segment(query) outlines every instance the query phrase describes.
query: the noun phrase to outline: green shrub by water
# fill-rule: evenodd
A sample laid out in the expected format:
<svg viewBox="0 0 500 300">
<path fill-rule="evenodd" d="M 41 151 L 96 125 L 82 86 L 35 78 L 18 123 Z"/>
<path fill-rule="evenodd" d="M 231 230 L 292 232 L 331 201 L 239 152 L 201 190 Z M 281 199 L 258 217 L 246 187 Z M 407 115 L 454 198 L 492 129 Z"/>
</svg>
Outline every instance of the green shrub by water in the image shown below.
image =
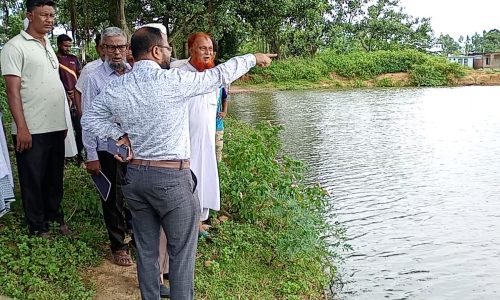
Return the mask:
<svg viewBox="0 0 500 300">
<path fill-rule="evenodd" d="M 339 226 L 328 225 L 325 219 L 325 213 L 331 209 L 331 200 L 323 189 L 318 186 L 305 184 L 302 176 L 303 164 L 286 156 L 280 155 L 281 147 L 278 135 L 280 128 L 267 125 L 260 125 L 255 129 L 230 119 L 226 125 L 224 158 L 219 167 L 222 196 L 222 214 L 230 216 L 231 221 L 214 226 L 212 239 L 208 242 L 200 245 L 201 258 L 197 267 L 206 269 L 196 275 L 197 289 L 200 298 L 217 299 L 322 299 L 324 290 L 336 274 L 333 259 L 342 239 L 343 232 Z M 203 265 L 208 260 L 208 266 Z"/>
<path fill-rule="evenodd" d="M 307 82 L 318 82 L 322 80 L 329 80 L 331 72 L 351 80 L 367 80 L 372 79 L 381 74 L 403 72 L 411 74 L 411 84 L 419 86 L 440 86 L 450 84 L 454 78 L 464 76 L 466 69 L 455 63 L 450 63 L 444 58 L 435 56 L 412 50 L 396 51 L 357 52 L 340 55 L 330 51 L 321 52 L 314 58 L 296 58 L 273 62 L 270 68 L 257 68 L 252 71 L 251 82 L 259 84 L 266 82 L 281 84 Z"/>
</svg>

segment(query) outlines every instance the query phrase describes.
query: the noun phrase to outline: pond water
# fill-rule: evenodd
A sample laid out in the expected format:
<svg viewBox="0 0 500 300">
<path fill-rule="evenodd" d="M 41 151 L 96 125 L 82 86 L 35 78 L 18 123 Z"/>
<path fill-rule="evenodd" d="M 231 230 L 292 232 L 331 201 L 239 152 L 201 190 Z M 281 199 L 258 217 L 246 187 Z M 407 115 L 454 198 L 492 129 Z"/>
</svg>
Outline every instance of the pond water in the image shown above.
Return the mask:
<svg viewBox="0 0 500 300">
<path fill-rule="evenodd" d="M 307 174 L 310 181 L 318 182 L 331 193 L 337 217 L 345 226 L 352 251 L 344 254 L 345 261 L 341 268 L 343 285 L 337 287 L 340 299 L 500 299 L 500 87 L 461 87 L 457 88 L 418 88 L 335 91 L 280 92 L 231 95 L 229 113 L 249 123 L 267 120 L 286 126 L 282 136 L 285 152 L 307 163 L 311 167 Z"/>
</svg>

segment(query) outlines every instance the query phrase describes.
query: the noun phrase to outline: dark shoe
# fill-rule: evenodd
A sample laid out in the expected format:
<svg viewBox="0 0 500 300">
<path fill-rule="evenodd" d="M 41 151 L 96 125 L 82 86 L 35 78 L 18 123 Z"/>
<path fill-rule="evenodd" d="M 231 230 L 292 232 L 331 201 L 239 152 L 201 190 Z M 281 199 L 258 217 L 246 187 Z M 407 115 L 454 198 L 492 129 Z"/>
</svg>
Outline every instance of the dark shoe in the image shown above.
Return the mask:
<svg viewBox="0 0 500 300">
<path fill-rule="evenodd" d="M 163 273 L 163 279 L 165 280 L 169 280 L 169 273 L 167 272 L 168 273 Z"/>
<path fill-rule="evenodd" d="M 59 231 L 61 235 L 67 236 L 71 235 L 71 231 L 66 224 L 59 226 Z"/>
<path fill-rule="evenodd" d="M 164 285 L 162 283 L 160 286 L 160 297 L 163 298 L 170 298 L 170 289 Z"/>
</svg>

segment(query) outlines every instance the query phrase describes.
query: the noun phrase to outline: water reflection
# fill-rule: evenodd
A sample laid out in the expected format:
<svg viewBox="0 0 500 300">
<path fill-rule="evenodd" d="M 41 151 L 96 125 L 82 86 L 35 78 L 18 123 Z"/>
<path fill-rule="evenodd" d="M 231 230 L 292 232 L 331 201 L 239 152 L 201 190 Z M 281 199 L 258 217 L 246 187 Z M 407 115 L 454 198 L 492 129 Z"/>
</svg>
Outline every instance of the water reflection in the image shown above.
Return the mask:
<svg viewBox="0 0 500 300">
<path fill-rule="evenodd" d="M 496 236 L 500 230 L 500 104 L 498 97 L 500 87 L 464 87 L 435 89 L 385 89 L 348 91 L 288 92 L 233 95 L 229 112 L 252 124 L 260 120 L 271 120 L 286 126 L 282 135 L 286 152 L 307 162 L 311 167 L 308 175 L 312 181 L 319 181 L 333 196 L 338 217 L 346 226 L 354 251 L 347 256 L 343 271 L 344 285 L 341 292 L 342 299 L 498 299 L 500 291 L 500 243 Z"/>
</svg>

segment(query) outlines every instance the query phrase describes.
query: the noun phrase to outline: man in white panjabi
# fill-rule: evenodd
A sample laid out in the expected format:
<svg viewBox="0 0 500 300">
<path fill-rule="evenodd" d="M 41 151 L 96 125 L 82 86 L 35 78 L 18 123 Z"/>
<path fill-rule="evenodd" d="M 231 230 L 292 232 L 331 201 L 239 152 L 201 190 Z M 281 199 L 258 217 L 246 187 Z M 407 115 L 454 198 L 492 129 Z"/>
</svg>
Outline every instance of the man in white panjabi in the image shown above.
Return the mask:
<svg viewBox="0 0 500 300">
<path fill-rule="evenodd" d="M 220 208 L 220 198 L 219 181 L 216 157 L 215 152 L 215 139 L 216 125 L 215 118 L 217 114 L 217 99 L 220 92 L 220 88 L 209 93 L 195 97 L 189 101 L 189 122 L 191 157 L 191 169 L 197 177 L 197 191 L 200 202 L 201 213 L 200 220 L 204 221 L 208 219 L 210 209 L 218 211 Z M 188 39 L 188 46 L 190 55 L 190 59 L 186 62 L 180 61 L 173 62 L 171 66 L 187 71 L 200 72 L 215 67 L 214 59 L 213 44 L 209 35 L 205 33 L 194 33 Z"/>
</svg>

